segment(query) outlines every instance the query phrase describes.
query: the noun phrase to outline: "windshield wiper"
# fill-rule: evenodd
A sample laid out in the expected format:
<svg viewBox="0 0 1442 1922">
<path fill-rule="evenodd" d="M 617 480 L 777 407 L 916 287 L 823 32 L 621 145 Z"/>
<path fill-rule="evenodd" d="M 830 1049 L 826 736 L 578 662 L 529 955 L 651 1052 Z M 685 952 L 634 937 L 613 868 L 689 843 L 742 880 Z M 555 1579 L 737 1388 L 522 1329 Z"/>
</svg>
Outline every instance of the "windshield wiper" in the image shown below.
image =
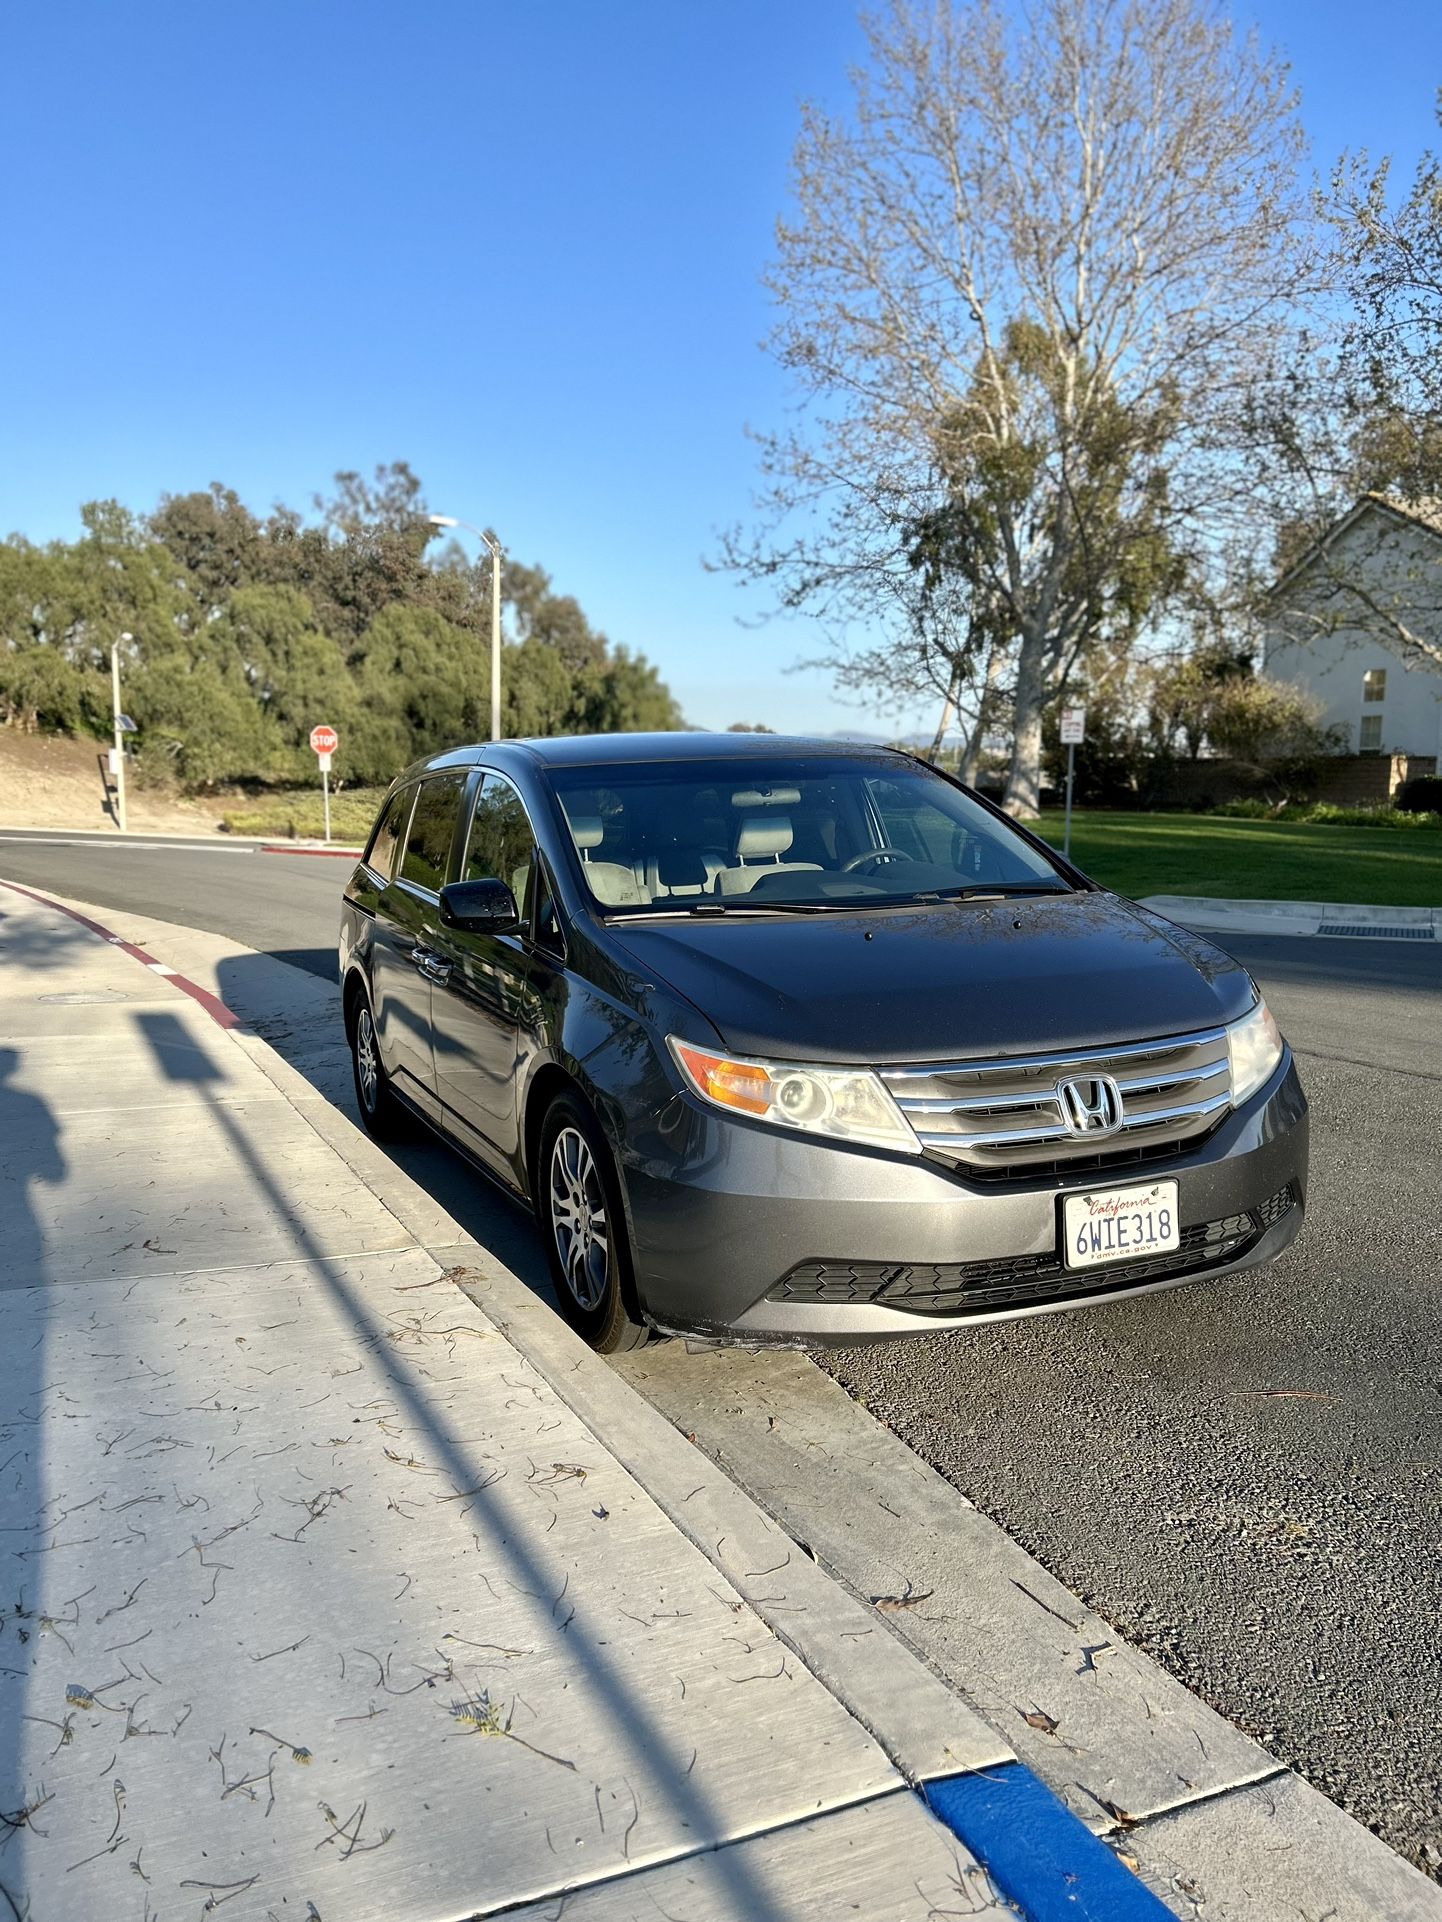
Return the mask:
<svg viewBox="0 0 1442 1922">
<path fill-rule="evenodd" d="M 717 918 L 724 916 L 747 915 L 824 913 L 843 907 L 850 907 L 850 903 L 828 903 L 750 902 L 744 896 L 728 901 L 707 900 L 659 904 L 622 911 L 612 918 L 628 920 L 650 918 L 706 917 Z"/>
<path fill-rule="evenodd" d="M 1024 883 L 1001 883 L 972 885 L 954 889 L 940 890 L 921 898 L 944 900 L 969 900 L 1002 899 L 1018 896 L 1059 894 L 1074 892 L 1064 883 L 1028 882 Z"/>
</svg>

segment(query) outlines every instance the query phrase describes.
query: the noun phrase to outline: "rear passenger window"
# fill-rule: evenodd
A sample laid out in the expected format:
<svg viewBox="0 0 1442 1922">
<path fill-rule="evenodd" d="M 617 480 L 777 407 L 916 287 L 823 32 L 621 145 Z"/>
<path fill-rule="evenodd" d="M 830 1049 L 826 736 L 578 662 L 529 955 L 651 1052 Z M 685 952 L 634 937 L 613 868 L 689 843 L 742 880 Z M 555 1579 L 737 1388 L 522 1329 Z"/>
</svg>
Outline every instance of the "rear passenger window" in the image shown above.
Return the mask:
<svg viewBox="0 0 1442 1922">
<path fill-rule="evenodd" d="M 475 806 L 462 877 L 470 881 L 494 878 L 504 881 L 514 893 L 522 923 L 527 920 L 535 839 L 519 793 L 507 780 L 494 774 L 487 774 Z"/>
<path fill-rule="evenodd" d="M 407 787 L 392 796 L 384 808 L 373 830 L 364 859 L 365 865 L 389 882 L 394 878 L 397 848 L 406 824 L 406 816 L 415 794 L 414 787 Z"/>
<path fill-rule="evenodd" d="M 399 878 L 436 893 L 444 884 L 464 783 L 464 776 L 453 775 L 422 782 L 412 816 Z"/>
</svg>

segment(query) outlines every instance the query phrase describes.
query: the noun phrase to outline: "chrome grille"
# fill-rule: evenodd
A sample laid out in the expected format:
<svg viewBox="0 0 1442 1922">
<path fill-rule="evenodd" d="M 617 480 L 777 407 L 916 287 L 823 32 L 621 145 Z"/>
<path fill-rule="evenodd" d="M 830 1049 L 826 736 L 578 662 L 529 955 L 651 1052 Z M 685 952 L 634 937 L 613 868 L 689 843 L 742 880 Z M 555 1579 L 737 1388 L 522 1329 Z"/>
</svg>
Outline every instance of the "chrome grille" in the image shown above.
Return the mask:
<svg viewBox="0 0 1442 1922">
<path fill-rule="evenodd" d="M 926 1150 L 983 1177 L 1025 1176 L 1085 1163 L 1096 1166 L 1176 1154 L 1209 1134 L 1231 1104 L 1230 1075 L 1225 1029 L 1215 1029 L 1128 1046 L 1032 1056 L 882 1069 L 882 1077 Z M 1068 1125 L 1058 1088 L 1064 1080 L 1111 1076 L 1121 1097 L 1121 1123 L 1111 1134 L 1075 1134 Z"/>
</svg>

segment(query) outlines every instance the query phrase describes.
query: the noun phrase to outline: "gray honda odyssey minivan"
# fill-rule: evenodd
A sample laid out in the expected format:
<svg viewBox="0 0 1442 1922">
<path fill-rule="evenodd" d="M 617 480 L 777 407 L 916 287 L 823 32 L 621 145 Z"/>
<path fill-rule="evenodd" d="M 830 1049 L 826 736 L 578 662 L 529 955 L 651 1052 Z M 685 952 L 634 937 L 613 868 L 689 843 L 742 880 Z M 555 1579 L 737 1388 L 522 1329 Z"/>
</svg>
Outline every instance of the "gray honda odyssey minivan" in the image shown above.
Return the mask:
<svg viewBox="0 0 1442 1922">
<path fill-rule="evenodd" d="M 434 756 L 396 779 L 345 892 L 338 957 L 361 1116 L 378 1137 L 418 1115 L 536 1211 L 562 1313 L 598 1349 L 635 1346 L 651 1328 L 751 1342 L 843 1342 L 1045 1311 L 1231 1274 L 1274 1258 L 1301 1228 L 1307 1168 L 1307 1108 L 1291 1053 L 1246 969 L 1210 943 L 1097 885 L 974 793 L 909 755 L 888 749 L 758 736 L 672 734 L 493 743 Z"/>
</svg>

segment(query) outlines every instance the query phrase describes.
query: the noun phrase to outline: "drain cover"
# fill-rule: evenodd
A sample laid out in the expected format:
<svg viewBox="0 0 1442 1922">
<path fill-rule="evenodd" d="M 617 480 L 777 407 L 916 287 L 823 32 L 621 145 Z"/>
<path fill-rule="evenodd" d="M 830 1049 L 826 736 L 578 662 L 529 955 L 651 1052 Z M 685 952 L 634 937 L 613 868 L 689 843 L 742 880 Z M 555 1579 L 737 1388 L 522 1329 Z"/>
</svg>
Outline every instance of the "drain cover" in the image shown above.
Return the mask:
<svg viewBox="0 0 1442 1922">
<path fill-rule="evenodd" d="M 1391 926 L 1375 924 L 1330 924 L 1322 923 L 1317 932 L 1324 936 L 1363 938 L 1370 937 L 1422 940 L 1434 940 L 1434 929 L 1430 926 Z"/>
<path fill-rule="evenodd" d="M 126 1002 L 132 998 L 126 993 L 117 991 L 76 992 L 45 994 L 36 998 L 44 1004 L 64 1005 L 96 1004 Z"/>
</svg>

